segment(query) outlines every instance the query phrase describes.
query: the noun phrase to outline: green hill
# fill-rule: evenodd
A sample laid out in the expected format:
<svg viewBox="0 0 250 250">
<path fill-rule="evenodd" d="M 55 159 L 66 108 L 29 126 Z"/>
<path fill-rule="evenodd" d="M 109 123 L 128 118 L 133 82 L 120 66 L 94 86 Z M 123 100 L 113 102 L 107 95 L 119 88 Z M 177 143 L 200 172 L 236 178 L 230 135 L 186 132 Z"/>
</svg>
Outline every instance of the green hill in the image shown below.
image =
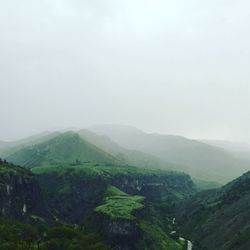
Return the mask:
<svg viewBox="0 0 250 250">
<path fill-rule="evenodd" d="M 231 249 L 244 250 L 248 250 L 250 245 L 250 171 L 240 177 L 219 189 L 202 192 L 196 195 L 186 203 L 182 205 L 183 209 L 180 221 L 183 233 L 188 237 L 190 237 L 196 244 L 198 249 L 227 250 Z"/>
<path fill-rule="evenodd" d="M 36 166 L 56 164 L 72 164 L 80 162 L 108 163 L 114 163 L 118 161 L 115 158 L 95 146 L 84 140 L 77 134 L 72 132 L 66 132 L 55 137 L 42 143 L 37 144 L 23 148 L 12 154 L 7 157 L 8 161 L 16 164 L 30 168 Z"/>
<path fill-rule="evenodd" d="M 82 150 L 83 155 L 87 148 L 82 147 L 70 146 L 68 144 L 75 143 L 74 140 L 62 141 L 59 143 L 67 144 L 70 151 L 63 149 L 61 144 L 59 150 L 65 150 L 68 154 L 63 154 L 66 157 L 62 157 L 62 153 L 60 153 L 61 156 L 60 162 L 68 162 L 67 158 L 71 158 L 74 160 L 87 161 L 93 161 L 97 163 L 113 162 L 118 163 L 121 165 L 130 165 L 149 168 L 161 168 L 170 170 L 176 168 L 175 164 L 169 163 L 149 154 L 144 153 L 137 150 L 127 150 L 116 143 L 106 136 L 102 136 L 85 129 L 75 132 L 75 136 L 79 135 L 81 140 L 95 147 L 95 150 L 102 154 L 105 152 L 105 156 L 103 162 L 94 158 L 89 158 L 85 155 L 75 157 L 74 154 L 78 155 L 82 153 L 77 151 Z M 54 146 L 59 147 L 54 142 L 63 135 L 59 132 L 49 133 L 45 132 L 19 141 L 7 142 L 3 142 L 0 146 L 0 156 L 7 159 L 12 162 L 25 166 L 32 167 L 40 163 L 47 153 L 45 149 L 52 143 Z M 56 153 L 56 156 L 51 155 L 51 157 L 57 161 L 59 151 L 52 153 L 52 154 Z M 107 160 L 105 157 L 112 158 L 113 155 L 113 159 Z M 48 163 L 52 163 L 51 159 Z M 57 137 L 57 139 L 53 140 L 52 139 Z M 69 151 L 72 156 L 69 156 Z M 72 151 L 76 150 L 76 153 Z"/>
</svg>

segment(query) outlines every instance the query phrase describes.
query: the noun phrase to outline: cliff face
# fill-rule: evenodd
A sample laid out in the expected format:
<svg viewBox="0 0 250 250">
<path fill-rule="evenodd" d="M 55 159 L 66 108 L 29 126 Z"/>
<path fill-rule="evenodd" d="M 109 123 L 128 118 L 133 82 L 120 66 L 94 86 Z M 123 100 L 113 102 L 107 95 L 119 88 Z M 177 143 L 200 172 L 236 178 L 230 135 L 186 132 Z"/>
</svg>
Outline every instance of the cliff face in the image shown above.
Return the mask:
<svg viewBox="0 0 250 250">
<path fill-rule="evenodd" d="M 82 222 L 83 218 L 85 218 L 98 204 L 101 201 L 106 188 L 106 184 L 104 180 L 98 177 L 88 176 L 72 173 L 70 170 L 63 173 L 48 173 L 42 174 L 37 176 L 38 180 L 47 204 L 51 212 L 54 219 L 78 224 Z"/>
<path fill-rule="evenodd" d="M 46 209 L 44 203 L 43 203 L 39 186 L 31 172 L 20 167 L 15 166 L 1 161 L 0 164 L 0 217 L 7 219 L 19 219 L 23 220 L 32 215 L 46 215 Z"/>
<path fill-rule="evenodd" d="M 127 167 L 85 166 L 60 167 L 52 169 L 41 168 L 37 168 L 37 176 L 47 203 L 54 217 L 69 223 L 84 224 L 88 224 L 103 235 L 108 244 L 112 246 L 112 249 L 126 250 L 143 249 L 148 240 L 153 245 L 155 231 L 151 230 L 151 224 L 157 225 L 154 229 L 156 232 L 161 231 L 166 229 L 166 233 L 162 233 L 159 238 L 163 247 L 156 246 L 153 250 L 168 249 L 182 249 L 178 244 L 171 247 L 176 241 L 168 237 L 168 230 L 166 224 L 169 223 L 167 216 L 168 208 L 172 205 L 196 192 L 196 188 L 188 175 L 164 171 L 162 172 L 142 170 L 131 167 Z M 143 237 L 144 229 L 147 230 L 148 239 Z M 159 225 L 159 219 L 162 215 L 165 221 Z M 139 243 L 143 246 L 141 248 L 137 247 Z M 152 217 L 149 222 L 149 217 Z M 147 207 L 154 207 L 150 209 Z"/>
<path fill-rule="evenodd" d="M 167 226 L 172 216 L 167 214 L 172 205 L 196 192 L 195 186 L 188 175 L 170 172 L 140 169 L 133 167 L 86 165 L 47 167 L 35 168 L 36 174 L 32 174 L 29 170 L 0 161 L 0 218 L 29 221 L 33 218 L 41 217 L 48 220 L 52 219 L 82 226 L 93 229 L 103 235 L 106 241 L 113 249 L 124 250 L 145 249 L 146 244 L 151 244 L 149 249 L 156 250 L 168 249 L 173 250 L 182 250 L 182 246 L 174 239 L 170 238 L 169 233 L 172 228 Z M 156 234 L 160 236 L 155 239 Z"/>
<path fill-rule="evenodd" d="M 138 238 L 140 237 L 140 229 L 136 220 L 120 219 L 112 219 L 106 216 L 102 215 L 98 215 L 96 214 L 93 219 L 99 221 L 99 230 L 101 234 L 102 235 L 103 235 L 107 243 L 115 250 L 134 250 L 138 249 L 136 245 L 137 245 Z"/>
<path fill-rule="evenodd" d="M 168 201 L 187 197 L 196 191 L 194 184 L 188 175 L 168 173 L 163 174 L 145 173 L 141 174 L 128 172 L 119 169 L 118 173 L 111 172 L 111 170 L 103 166 L 103 167 L 98 168 L 98 172 L 101 168 L 102 173 L 94 174 L 88 172 L 84 167 L 82 169 L 70 167 L 65 170 L 58 168 L 54 171 L 39 173 L 37 177 L 44 194 L 47 203 L 51 211 L 54 211 L 57 218 L 77 222 L 82 219 L 99 204 L 102 202 L 103 196 L 109 184 L 112 185 L 131 195 L 140 195 L 145 197 L 147 201 L 158 202 Z"/>
<path fill-rule="evenodd" d="M 110 183 L 113 185 L 130 194 L 134 194 L 141 195 L 146 197 L 148 201 L 159 202 L 166 201 L 175 196 L 181 198 L 187 197 L 196 192 L 196 189 L 191 179 L 188 175 L 168 175 L 158 176 L 151 174 L 153 175 L 132 176 L 126 175 L 122 175 L 118 177 L 110 179 Z"/>
</svg>

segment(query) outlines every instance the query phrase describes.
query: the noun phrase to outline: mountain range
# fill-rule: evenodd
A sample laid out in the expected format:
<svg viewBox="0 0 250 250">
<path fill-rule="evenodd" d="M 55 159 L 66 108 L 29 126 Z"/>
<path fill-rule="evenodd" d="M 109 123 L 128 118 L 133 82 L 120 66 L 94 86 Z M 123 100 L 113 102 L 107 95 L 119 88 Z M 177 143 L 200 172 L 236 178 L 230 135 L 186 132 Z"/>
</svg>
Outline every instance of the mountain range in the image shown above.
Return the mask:
<svg viewBox="0 0 250 250">
<path fill-rule="evenodd" d="M 126 126 L 102 125 L 99 125 L 88 128 L 92 131 L 98 134 L 107 136 L 120 145 L 131 150 L 137 150 L 152 155 L 162 161 L 175 164 L 174 170 L 183 171 L 188 173 L 192 176 L 199 179 L 214 181 L 224 183 L 240 175 L 249 169 L 250 161 L 242 158 L 236 157 L 231 151 L 196 140 L 192 140 L 181 136 L 146 133 L 136 128 Z"/>
<path fill-rule="evenodd" d="M 0 249 L 80 250 L 84 249 L 99 250 L 117 249 L 126 250 L 248 250 L 250 245 L 250 172 L 247 158 L 236 155 L 231 144 L 223 142 L 199 141 L 172 135 L 149 134 L 132 127 L 109 125 L 99 125 L 87 129 L 63 132 L 47 132 L 14 142 L 0 142 Z"/>
<path fill-rule="evenodd" d="M 152 134 L 146 133 L 136 128 L 126 126 L 112 125 L 100 125 L 72 132 L 63 132 L 43 133 L 17 142 L 1 143 L 0 156 L 16 164 L 29 167 L 38 166 L 42 164 L 65 162 L 72 163 L 77 160 L 83 162 L 90 161 L 96 163 L 102 162 L 136 166 L 147 168 L 157 168 L 185 172 L 191 175 L 195 179 L 223 184 L 237 177 L 249 169 L 250 161 L 245 157 L 237 155 L 225 147 L 219 147 L 217 142 L 215 146 L 214 143 L 194 140 L 179 136 L 170 135 Z"/>
</svg>

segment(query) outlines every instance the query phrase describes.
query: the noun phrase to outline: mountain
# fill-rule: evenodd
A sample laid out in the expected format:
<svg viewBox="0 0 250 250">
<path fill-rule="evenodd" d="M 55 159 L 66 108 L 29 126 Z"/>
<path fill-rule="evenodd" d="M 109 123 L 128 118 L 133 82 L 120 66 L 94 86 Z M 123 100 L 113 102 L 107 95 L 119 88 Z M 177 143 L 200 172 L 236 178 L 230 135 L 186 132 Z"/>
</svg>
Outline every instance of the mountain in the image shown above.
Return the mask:
<svg viewBox="0 0 250 250">
<path fill-rule="evenodd" d="M 73 132 L 66 132 L 44 142 L 23 148 L 6 157 L 8 161 L 16 164 L 30 168 L 36 166 L 56 164 L 74 164 L 78 162 L 88 162 L 88 161 L 96 163 L 112 163 L 119 162 L 114 157 L 103 151 L 92 144 L 84 140 L 77 134 Z"/>
<path fill-rule="evenodd" d="M 250 245 L 250 171 L 249 171 L 221 188 L 213 190 L 201 192 L 193 197 L 180 207 L 182 207 L 179 217 L 179 221 L 181 226 L 182 231 L 186 236 L 191 238 L 195 242 L 197 249 L 206 250 L 204 249 L 223 250 L 248 250 Z"/>
<path fill-rule="evenodd" d="M 236 142 L 220 140 L 200 140 L 203 142 L 209 144 L 213 146 L 216 146 L 224 149 L 231 152 L 240 152 L 244 151 L 246 152 L 250 152 L 250 144 L 241 142 Z"/>
<path fill-rule="evenodd" d="M 212 179 L 221 180 L 217 175 L 224 173 L 228 179 L 241 170 L 234 167 L 242 162 L 224 149 L 201 142 L 181 137 L 152 134 L 148 134 L 134 128 L 120 126 L 115 128 L 109 126 L 107 135 L 86 130 L 45 135 L 9 148 L 14 151 L 6 158 L 27 168 L 20 167 L 0 160 L 0 249 L 43 249 L 117 249 L 183 250 L 190 249 L 190 244 L 194 243 L 194 249 L 205 250 L 248 250 L 250 243 L 250 171 L 221 187 Z M 165 171 L 172 168 L 188 171 L 199 176 L 209 176 L 203 180 L 192 178 L 183 172 Z M 189 163 L 188 165 L 167 163 L 168 158 L 176 162 Z M 83 244 L 91 244 L 89 248 Z M 140 166 L 136 167 L 128 164 Z M 210 190 L 198 191 L 202 189 Z"/>
<path fill-rule="evenodd" d="M 0 149 L 5 148 L 8 143 L 4 141 L 0 141 Z"/>
<path fill-rule="evenodd" d="M 103 151 L 104 152 L 111 157 L 115 158 L 115 162 L 121 165 L 127 165 L 143 167 L 150 168 L 155 168 L 174 169 L 176 168 L 174 164 L 163 161 L 154 156 L 135 150 L 128 150 L 122 147 L 110 139 L 106 136 L 101 136 L 83 128 L 82 130 L 75 132 L 75 136 L 79 135 L 82 140 L 96 146 L 95 150 Z M 37 135 L 32 137 L 32 141 L 29 137 L 25 140 L 22 140 L 22 144 L 25 141 L 26 144 L 17 145 L 21 142 L 15 142 L 15 146 L 10 147 L 4 151 L 3 151 L 2 155 L 8 160 L 12 162 L 26 166 L 32 166 L 37 163 L 38 159 L 38 155 L 45 151 L 40 148 L 39 144 L 43 143 L 42 147 L 47 148 L 46 144 L 51 144 L 51 139 L 60 136 L 64 133 L 56 132 L 52 133 L 54 134 L 49 134 L 45 133 Z M 73 141 L 64 142 L 62 142 L 68 145 Z M 71 149 L 71 154 L 74 154 L 72 147 Z M 107 158 L 106 160 L 96 162 L 107 162 Z M 79 152 L 80 149 L 73 148 Z M 83 152 L 87 149 L 82 148 Z M 29 162 L 25 162 L 27 158 Z M 58 158 L 55 155 L 54 159 Z M 86 160 L 88 161 L 87 157 L 84 161 Z M 65 161 L 62 158 L 61 161 Z M 113 162 L 110 159 L 109 162 Z"/>
<path fill-rule="evenodd" d="M 108 137 L 94 133 L 86 129 L 84 129 L 76 132 L 85 140 L 96 146 L 106 152 L 112 155 L 118 159 L 125 165 L 137 166 L 147 168 L 162 168 L 172 170 L 177 168 L 175 164 L 167 162 L 156 157 L 152 155 L 138 151 L 139 150 L 130 150 L 126 149 L 113 141 Z"/>
<path fill-rule="evenodd" d="M 231 153 L 237 157 L 241 159 L 250 160 L 250 144 L 241 142 L 237 142 L 218 140 L 201 140 L 204 142 L 210 145 L 218 147 L 223 149 Z"/>
<path fill-rule="evenodd" d="M 9 155 L 12 154 L 25 147 L 40 143 L 44 142 L 57 136 L 61 133 L 59 132 L 50 132 L 46 131 L 39 134 L 34 135 L 20 140 L 14 141 L 10 141 L 6 142 L 4 141 L 0 141 L 0 157 L 5 158 Z"/>
<path fill-rule="evenodd" d="M 135 128 L 131 127 L 116 125 L 96 125 L 88 129 L 98 134 L 108 136 L 109 138 L 123 147 L 130 150 L 138 150 L 144 153 L 152 155 L 160 160 L 176 164 L 176 170 L 187 172 L 195 178 L 223 183 L 231 180 L 237 177 L 250 168 L 250 161 L 246 161 L 238 158 L 229 152 L 221 148 L 209 145 L 205 143 L 179 136 L 169 135 L 153 134 L 145 133 Z"/>
</svg>

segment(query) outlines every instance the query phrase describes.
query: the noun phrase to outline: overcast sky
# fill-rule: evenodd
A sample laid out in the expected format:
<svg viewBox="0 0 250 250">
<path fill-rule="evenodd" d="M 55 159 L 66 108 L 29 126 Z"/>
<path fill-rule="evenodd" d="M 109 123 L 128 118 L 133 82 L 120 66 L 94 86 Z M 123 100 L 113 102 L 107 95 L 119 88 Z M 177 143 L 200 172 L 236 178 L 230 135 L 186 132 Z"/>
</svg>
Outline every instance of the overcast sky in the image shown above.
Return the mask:
<svg viewBox="0 0 250 250">
<path fill-rule="evenodd" d="M 208 1 L 194 0 L 150 0 L 38 0 L 0 0 L 0 140 L 10 140 L 23 137 L 48 129 L 71 127 L 82 127 L 100 123 L 114 123 L 132 125 L 149 132 L 183 135 L 194 138 L 208 138 L 244 141 L 250 142 L 250 4 L 248 0 L 212 0 Z"/>
</svg>

